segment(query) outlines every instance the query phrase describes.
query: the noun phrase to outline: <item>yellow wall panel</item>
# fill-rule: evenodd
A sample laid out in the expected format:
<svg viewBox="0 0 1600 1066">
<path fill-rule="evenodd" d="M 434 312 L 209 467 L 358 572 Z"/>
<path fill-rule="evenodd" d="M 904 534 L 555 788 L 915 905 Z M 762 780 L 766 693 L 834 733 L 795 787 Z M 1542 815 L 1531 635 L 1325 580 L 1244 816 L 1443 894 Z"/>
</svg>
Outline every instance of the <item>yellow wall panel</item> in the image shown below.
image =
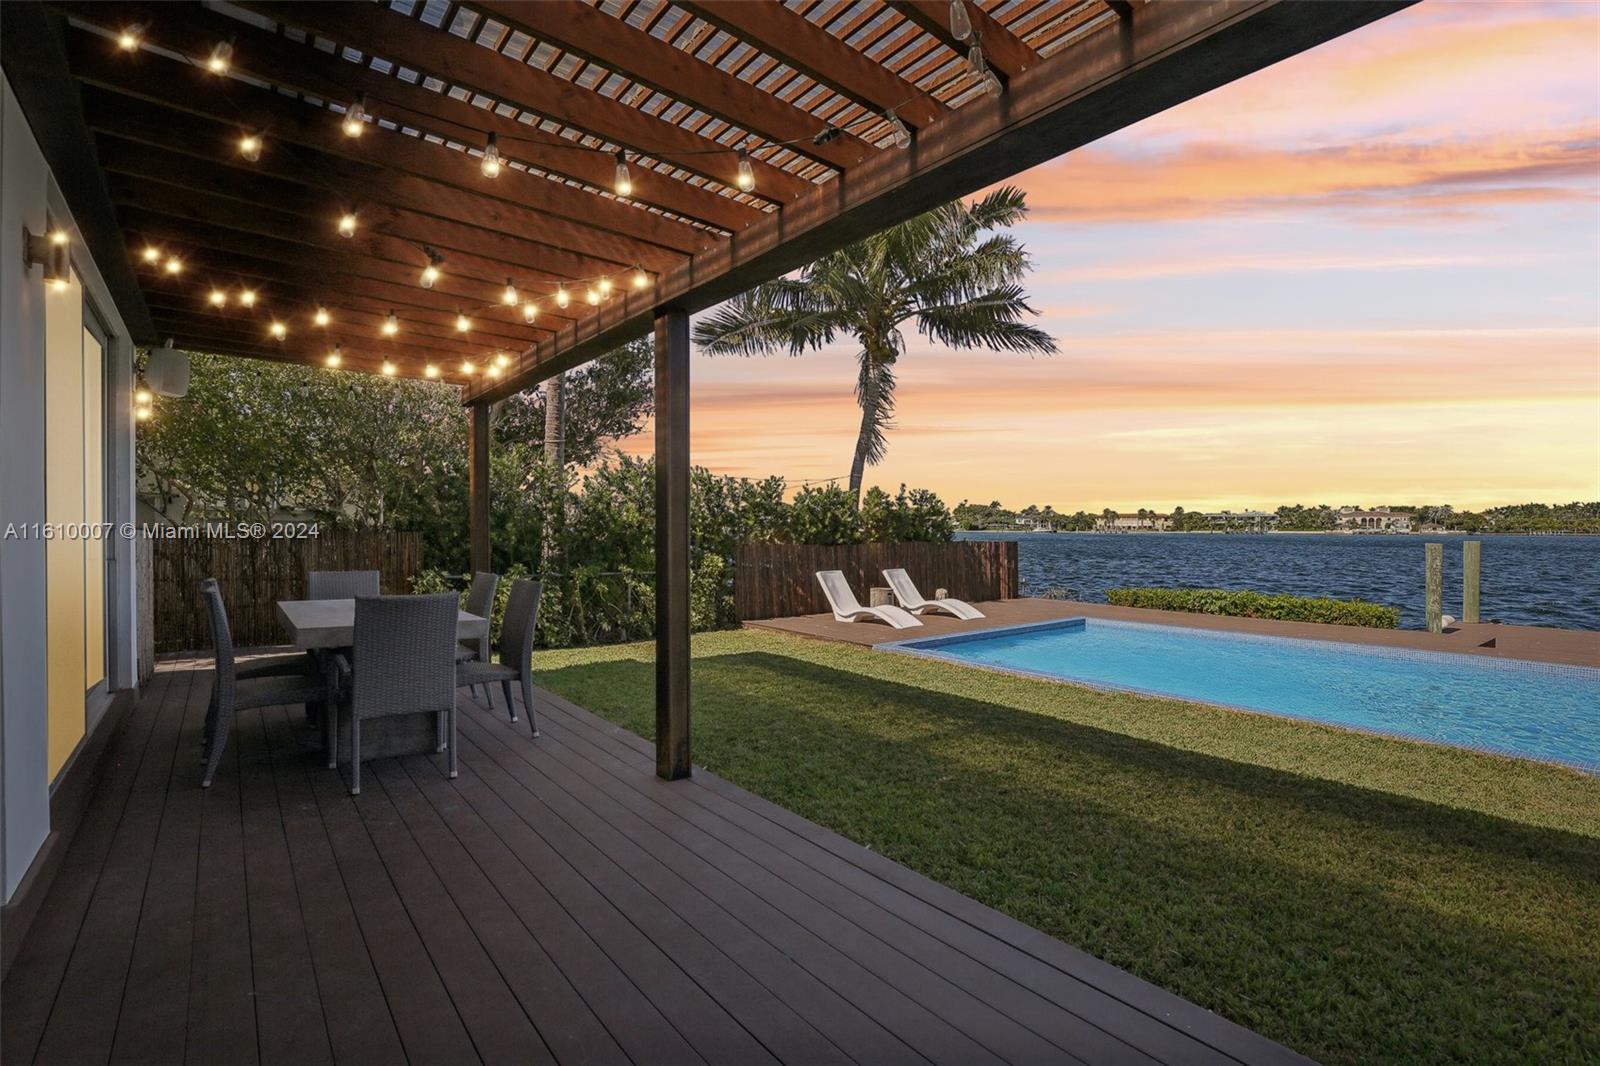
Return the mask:
<svg viewBox="0 0 1600 1066">
<path fill-rule="evenodd" d="M 75 274 L 66 290 L 48 292 L 45 328 L 46 352 L 45 421 L 46 522 L 54 526 L 84 522 L 83 294 Z M 46 542 L 46 612 L 48 705 L 48 774 L 52 781 L 82 738 L 85 728 L 85 690 L 84 541 L 59 537 Z"/>
<path fill-rule="evenodd" d="M 103 380 L 104 374 L 104 351 L 99 341 L 88 328 L 82 331 L 84 434 L 84 511 L 86 523 L 96 527 L 105 521 Z M 84 541 L 85 591 L 85 688 L 92 687 L 105 679 L 105 551 L 110 538 L 98 537 Z"/>
</svg>

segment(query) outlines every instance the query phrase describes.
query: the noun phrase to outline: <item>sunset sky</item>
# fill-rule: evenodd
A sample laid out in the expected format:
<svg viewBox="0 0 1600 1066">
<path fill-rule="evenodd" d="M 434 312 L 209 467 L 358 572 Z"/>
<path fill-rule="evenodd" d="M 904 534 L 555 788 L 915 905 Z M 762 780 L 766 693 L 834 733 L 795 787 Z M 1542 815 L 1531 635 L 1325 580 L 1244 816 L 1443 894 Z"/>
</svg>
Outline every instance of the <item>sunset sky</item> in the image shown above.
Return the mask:
<svg viewBox="0 0 1600 1066">
<path fill-rule="evenodd" d="M 1019 233 L 1036 260 L 1029 291 L 1062 350 L 1052 358 L 941 350 L 911 333 L 899 369 L 899 415 L 886 462 L 869 470 L 868 484 L 929 486 L 953 504 L 965 498 L 1081 509 L 1448 502 L 1473 508 L 1529 500 L 1600 500 L 1600 6 L 1585 4 L 1447 4 L 1433 0 L 1230 85 L 1020 176 L 1033 212 Z M 799 358 L 694 359 L 693 461 L 722 473 L 820 479 L 847 474 L 856 426 L 853 346 Z"/>
</svg>

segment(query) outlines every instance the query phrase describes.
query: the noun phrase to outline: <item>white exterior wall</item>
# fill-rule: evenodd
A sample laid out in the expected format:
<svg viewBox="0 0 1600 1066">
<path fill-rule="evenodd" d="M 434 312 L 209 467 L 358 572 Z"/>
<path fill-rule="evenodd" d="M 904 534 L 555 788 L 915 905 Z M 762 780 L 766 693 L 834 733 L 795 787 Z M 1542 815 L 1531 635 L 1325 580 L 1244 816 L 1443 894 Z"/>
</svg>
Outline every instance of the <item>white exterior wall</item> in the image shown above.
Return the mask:
<svg viewBox="0 0 1600 1066">
<path fill-rule="evenodd" d="M 131 521 L 133 502 L 132 348 L 126 328 L 85 245 L 8 82 L 0 78 L 0 891 L 0 899 L 9 901 L 50 830 L 45 612 L 47 596 L 44 540 L 4 537 L 6 527 L 45 522 L 45 286 L 39 266 L 24 268 L 22 229 L 44 234 L 48 217 L 72 236 L 73 265 L 81 277 L 85 295 L 111 333 L 107 367 L 107 483 L 112 489 L 107 521 Z M 132 687 L 135 682 L 135 579 L 132 544 L 119 539 L 114 549 L 113 570 L 106 589 L 107 623 L 113 636 L 108 646 L 107 681 L 112 690 Z M 86 735 L 94 729 L 104 704 L 87 710 Z"/>
</svg>

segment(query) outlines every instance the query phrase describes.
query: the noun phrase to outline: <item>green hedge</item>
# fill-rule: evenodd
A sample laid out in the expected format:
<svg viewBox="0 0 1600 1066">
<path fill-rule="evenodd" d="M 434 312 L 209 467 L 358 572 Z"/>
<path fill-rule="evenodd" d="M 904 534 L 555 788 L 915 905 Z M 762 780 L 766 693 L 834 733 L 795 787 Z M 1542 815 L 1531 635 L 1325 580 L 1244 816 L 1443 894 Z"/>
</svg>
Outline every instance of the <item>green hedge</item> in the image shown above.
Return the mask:
<svg viewBox="0 0 1600 1066">
<path fill-rule="evenodd" d="M 1158 588 L 1113 588 L 1106 595 L 1112 605 L 1242 617 L 1392 629 L 1398 627 L 1400 614 L 1398 609 L 1367 601 L 1301 597 L 1283 594 L 1266 594 L 1245 590 Z"/>
</svg>

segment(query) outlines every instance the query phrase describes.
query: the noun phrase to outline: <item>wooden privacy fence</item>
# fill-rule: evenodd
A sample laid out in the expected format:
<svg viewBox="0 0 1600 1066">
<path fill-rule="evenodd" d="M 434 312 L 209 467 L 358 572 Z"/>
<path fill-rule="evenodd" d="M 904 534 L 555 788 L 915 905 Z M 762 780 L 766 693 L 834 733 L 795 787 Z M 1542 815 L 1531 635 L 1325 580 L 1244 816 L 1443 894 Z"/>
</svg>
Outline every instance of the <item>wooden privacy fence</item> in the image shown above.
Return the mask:
<svg viewBox="0 0 1600 1066">
<path fill-rule="evenodd" d="M 949 595 L 972 602 L 1013 598 L 1018 595 L 1017 543 L 1013 541 L 958 541 L 940 542 L 869 543 L 833 546 L 756 542 L 742 544 L 735 563 L 734 588 L 736 614 L 741 621 L 827 612 L 829 608 L 814 575 L 818 570 L 841 570 L 863 604 L 868 602 L 870 587 L 886 585 L 881 572 L 887 568 L 905 568 L 924 595 L 932 598 L 937 588 L 945 588 Z"/>
<path fill-rule="evenodd" d="M 303 598 L 308 570 L 378 570 L 383 593 L 410 593 L 412 579 L 421 566 L 420 534 L 334 530 L 315 537 L 274 539 L 153 539 L 141 546 L 140 563 L 149 560 L 149 581 L 141 575 L 141 587 L 151 591 L 140 603 L 140 625 L 153 635 L 154 653 L 210 649 L 211 641 L 208 619 L 197 587 L 205 576 L 217 578 L 227 608 L 234 645 L 241 648 L 279 644 L 286 639 L 275 614 L 277 600 Z"/>
</svg>

